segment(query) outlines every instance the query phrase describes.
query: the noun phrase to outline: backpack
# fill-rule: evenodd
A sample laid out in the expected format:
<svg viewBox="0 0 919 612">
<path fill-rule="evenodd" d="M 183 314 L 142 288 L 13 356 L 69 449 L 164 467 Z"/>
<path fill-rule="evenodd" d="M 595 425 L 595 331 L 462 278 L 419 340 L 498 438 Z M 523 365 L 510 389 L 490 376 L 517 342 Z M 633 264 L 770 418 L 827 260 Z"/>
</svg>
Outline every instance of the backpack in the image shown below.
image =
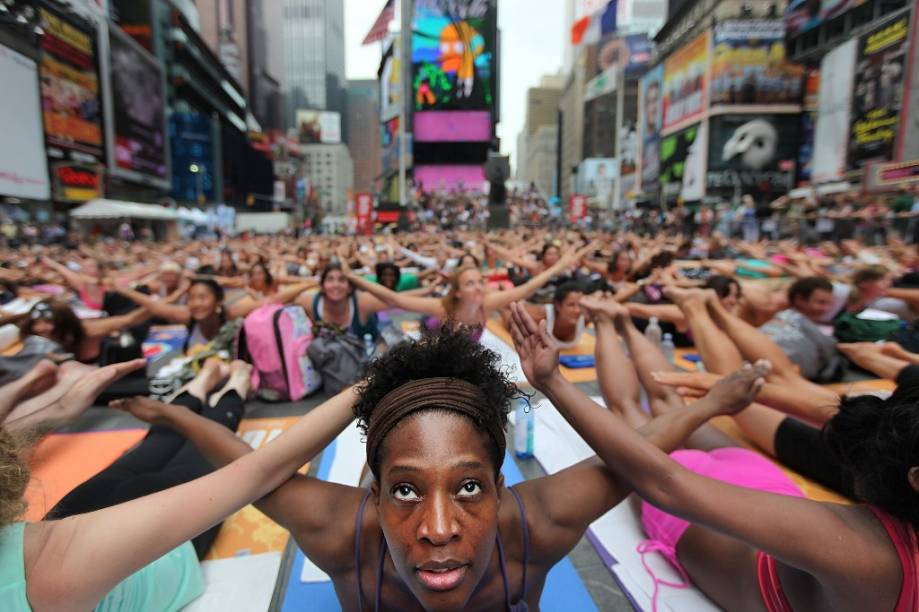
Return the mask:
<svg viewBox="0 0 919 612">
<path fill-rule="evenodd" d="M 321 388 L 321 378 L 307 355 L 307 349 L 313 340 L 309 320 L 301 307 L 269 304 L 252 311 L 245 319 L 238 335 L 236 349 L 237 357 L 253 365 L 252 385 L 258 392 L 259 397 L 268 401 L 297 401 Z"/>
<path fill-rule="evenodd" d="M 330 395 L 335 395 L 349 385 L 356 383 L 365 373 L 369 360 L 362 342 L 333 325 L 320 322 L 313 327 L 315 336 L 308 350 L 309 357 L 321 374 L 325 392 Z"/>
<path fill-rule="evenodd" d="M 881 320 L 862 319 L 856 314 L 847 312 L 837 317 L 834 322 L 834 336 L 841 342 L 847 343 L 858 342 L 875 342 L 888 340 L 902 328 L 903 324 L 899 319 Z"/>
</svg>

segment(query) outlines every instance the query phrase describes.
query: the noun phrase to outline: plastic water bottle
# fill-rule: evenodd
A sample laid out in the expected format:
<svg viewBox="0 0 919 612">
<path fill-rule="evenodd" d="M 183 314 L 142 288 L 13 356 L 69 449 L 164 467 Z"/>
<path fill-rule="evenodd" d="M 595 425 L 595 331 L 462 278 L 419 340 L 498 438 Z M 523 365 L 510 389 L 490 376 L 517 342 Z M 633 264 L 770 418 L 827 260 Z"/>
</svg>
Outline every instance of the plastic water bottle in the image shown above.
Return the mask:
<svg viewBox="0 0 919 612">
<path fill-rule="evenodd" d="M 364 334 L 363 339 L 365 354 L 368 359 L 372 358 L 376 350 L 376 346 L 371 334 L 367 333 L 368 334 Z"/>
<path fill-rule="evenodd" d="M 533 411 L 530 407 L 526 398 L 521 398 L 518 402 L 515 412 L 514 447 L 515 453 L 518 458 L 525 459 L 533 458 L 534 454 L 534 435 L 535 423 Z"/>
<path fill-rule="evenodd" d="M 663 341 L 661 345 L 662 350 L 669 363 L 674 364 L 675 347 L 676 349 L 673 339 L 672 334 L 666 332 L 663 337 Z"/>
<path fill-rule="evenodd" d="M 662 341 L 662 330 L 659 324 L 657 317 L 651 317 L 649 323 L 644 332 L 647 339 L 656 347 L 661 347 Z"/>
</svg>

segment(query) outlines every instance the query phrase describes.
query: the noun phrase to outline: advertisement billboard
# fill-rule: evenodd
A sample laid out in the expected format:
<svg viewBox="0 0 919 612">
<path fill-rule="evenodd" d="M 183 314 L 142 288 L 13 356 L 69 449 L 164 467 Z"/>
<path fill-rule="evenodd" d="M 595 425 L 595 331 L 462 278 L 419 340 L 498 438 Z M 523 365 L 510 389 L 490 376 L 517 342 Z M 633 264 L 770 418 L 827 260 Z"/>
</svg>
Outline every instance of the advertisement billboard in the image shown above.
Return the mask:
<svg viewBox="0 0 919 612">
<path fill-rule="evenodd" d="M 117 27 L 110 27 L 109 32 L 111 101 L 112 99 L 111 120 L 106 126 L 110 172 L 125 179 L 166 188 L 170 186 L 166 132 L 164 76 L 162 65 L 135 41 Z"/>
<path fill-rule="evenodd" d="M 641 168 L 641 187 L 644 192 L 655 192 L 659 185 L 660 161 L 660 134 L 663 118 L 662 108 L 663 65 L 658 65 L 647 73 L 642 79 L 640 85 L 640 99 L 638 107 L 639 117 L 639 133 Z"/>
<path fill-rule="evenodd" d="M 815 128 L 812 182 L 823 183 L 842 179 L 845 173 L 848 139 L 850 128 L 850 111 L 853 91 L 854 67 L 858 41 L 852 39 L 833 49 L 824 56 L 821 65 L 817 116 Z"/>
<path fill-rule="evenodd" d="M 39 8 L 39 14 L 41 25 L 45 33 L 41 40 L 42 52 L 40 71 L 42 112 L 49 157 L 52 161 L 52 193 L 55 200 L 77 202 L 86 201 L 100 195 L 102 174 L 103 138 L 99 92 L 99 80 L 95 65 L 95 55 L 91 36 L 45 8 Z"/>
<path fill-rule="evenodd" d="M 704 197 L 705 189 L 705 172 L 707 148 L 705 122 L 682 130 L 661 139 L 660 156 L 660 181 L 663 195 L 669 201 L 680 200 L 684 202 L 700 201 Z"/>
<path fill-rule="evenodd" d="M 336 144 L 341 142 L 341 118 L 339 113 L 330 111 L 308 110 L 301 109 L 296 112 L 297 130 L 299 137 L 299 142 L 303 144 Z"/>
<path fill-rule="evenodd" d="M 454 0 L 447 2 L 436 0 L 416 0 L 412 30 L 412 66 L 414 107 L 419 110 L 491 110 L 495 103 L 497 87 L 496 70 L 497 13 L 496 0 Z"/>
<path fill-rule="evenodd" d="M 486 179 L 482 165 L 419 165 L 414 168 L 414 179 L 416 185 L 420 185 L 423 191 L 427 193 L 439 191 L 443 192 L 464 191 L 483 192 Z"/>
<path fill-rule="evenodd" d="M 50 195 L 50 187 L 42 124 L 37 63 L 21 54 L 0 44 L 0 81 L 5 89 L 0 99 L 0 117 L 4 118 L 3 138 L 0 142 L 0 195 L 15 197 L 46 200 Z"/>
<path fill-rule="evenodd" d="M 648 38 L 647 33 L 625 35 L 611 34 L 604 37 L 597 46 L 597 69 L 596 74 L 601 74 L 614 66 L 624 68 L 627 77 L 643 72 L 650 61 L 652 47 L 651 42 Z"/>
<path fill-rule="evenodd" d="M 492 138 L 492 130 L 491 113 L 487 111 L 422 111 L 414 113 L 414 125 L 413 134 L 415 142 L 490 142 Z"/>
<path fill-rule="evenodd" d="M 400 47 L 398 38 L 396 38 L 387 50 L 383 57 L 378 75 L 380 86 L 380 120 L 384 122 L 399 116 L 401 111 L 402 93 L 400 74 L 401 75 Z"/>
<path fill-rule="evenodd" d="M 786 29 L 789 35 L 794 36 L 808 32 L 818 27 L 826 21 L 831 20 L 860 5 L 864 4 L 867 0 L 791 0 L 786 7 L 784 18 Z"/>
<path fill-rule="evenodd" d="M 716 25 L 713 36 L 713 53 L 710 100 L 712 105 L 723 104 L 796 104 L 800 101 L 804 74 L 804 67 L 786 61 L 784 23 L 779 20 L 738 20 L 722 22 Z"/>
<path fill-rule="evenodd" d="M 814 140 L 815 136 L 817 112 L 819 104 L 820 73 L 818 69 L 809 69 L 806 74 L 804 82 L 804 101 L 801 116 L 800 146 L 797 161 L 797 174 L 799 182 L 805 183 L 811 181 L 813 169 Z"/>
<path fill-rule="evenodd" d="M 708 52 L 710 35 L 708 30 L 671 55 L 664 63 L 663 98 L 663 129 L 666 130 L 678 124 L 697 118 L 704 113 L 707 103 L 708 78 L 707 74 Z"/>
<path fill-rule="evenodd" d="M 898 131 L 903 92 L 902 82 L 905 73 L 909 34 L 909 16 L 905 15 L 868 33 L 858 39 L 858 51 L 854 76 L 854 91 L 847 165 L 848 169 L 862 169 L 867 161 L 890 161 L 893 157 L 895 140 Z"/>
<path fill-rule="evenodd" d="M 613 201 L 613 191 L 618 173 L 618 167 L 616 158 L 589 158 L 582 161 L 579 167 L 577 177 L 577 188 L 578 192 L 587 196 L 601 208 L 609 208 Z"/>
<path fill-rule="evenodd" d="M 708 192 L 739 192 L 760 197 L 789 191 L 793 186 L 800 131 L 800 118 L 798 114 L 774 115 L 727 115 L 712 117 L 709 134 L 709 159 L 706 177 Z"/>
</svg>

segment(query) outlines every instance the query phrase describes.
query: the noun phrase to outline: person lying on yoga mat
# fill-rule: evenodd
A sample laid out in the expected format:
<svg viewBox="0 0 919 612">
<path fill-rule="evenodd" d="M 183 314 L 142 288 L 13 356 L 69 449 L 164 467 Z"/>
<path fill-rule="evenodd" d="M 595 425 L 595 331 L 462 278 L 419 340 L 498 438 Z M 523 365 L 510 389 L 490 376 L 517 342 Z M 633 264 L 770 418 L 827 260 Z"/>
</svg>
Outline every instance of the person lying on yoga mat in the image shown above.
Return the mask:
<svg viewBox="0 0 919 612">
<path fill-rule="evenodd" d="M 505 488 L 500 470 L 505 457 L 505 427 L 511 403 L 522 396 L 499 368 L 499 357 L 472 340 L 465 332 L 449 329 L 414 343 L 403 343 L 371 363 L 368 378 L 357 390 L 354 411 L 367 438 L 367 462 L 374 478 L 370 490 L 324 482 L 299 474 L 256 504 L 267 515 L 289 530 L 304 554 L 331 577 L 345 610 L 510 610 L 536 609 L 548 571 L 579 542 L 589 525 L 625 498 L 604 463 L 594 457 L 556 474 Z M 171 424 L 220 466 L 252 451 L 234 435 L 182 407 L 144 400 L 142 419 Z M 689 432 L 722 410 L 723 402 L 701 400 L 689 408 L 654 421 L 645 432 L 653 442 L 671 451 Z"/>
<path fill-rule="evenodd" d="M 558 260 L 552 267 L 542 272 L 524 284 L 504 291 L 487 292 L 485 279 L 477 267 L 465 266 L 458 269 L 453 273 L 448 294 L 443 298 L 413 296 L 395 292 L 375 283 L 370 282 L 347 269 L 343 270 L 344 278 L 354 286 L 369 294 L 368 298 L 382 303 L 382 308 L 399 308 L 428 316 L 425 324 L 430 331 L 437 331 L 444 323 L 459 324 L 471 330 L 484 328 L 491 314 L 515 301 L 525 300 L 563 271 L 573 267 L 587 251 L 583 250 L 567 255 Z"/>
<path fill-rule="evenodd" d="M 332 440 L 353 418 L 354 395 L 349 390 L 314 409 L 266 446 L 212 473 L 133 500 L 59 520 L 44 520 L 32 523 L 17 522 L 25 508 L 24 494 L 30 478 L 22 440 L 0 427 L 0 610 L 15 612 L 33 610 L 117 610 L 121 612 L 166 612 L 180 609 L 203 591 L 203 578 L 187 542 L 223 521 L 226 517 L 277 488 Z M 59 402 L 62 409 L 81 410 L 92 403 L 100 391 L 131 370 L 143 366 L 143 360 L 101 368 L 83 376 Z M 235 439 L 235 435 L 224 424 L 182 409 Z M 0 404 L 16 389 L 0 389 Z"/>
<path fill-rule="evenodd" d="M 919 607 L 919 545 L 916 533 L 919 516 L 919 408 L 915 391 L 894 394 L 889 400 L 862 398 L 844 400 L 825 430 L 829 445 L 852 474 L 864 505 L 843 506 L 806 500 L 790 481 L 781 481 L 780 473 L 767 471 L 765 464 L 728 467 L 700 457 L 665 453 L 632 428 L 613 410 L 603 410 L 560 374 L 557 350 L 542 326 L 537 326 L 522 308 L 515 307 L 513 332 L 527 379 L 548 397 L 563 416 L 610 467 L 646 501 L 644 524 L 654 526 L 655 549 L 668 551 L 670 560 L 719 606 L 727 610 L 887 610 L 913 612 Z M 746 368 L 743 376 L 760 376 L 768 370 L 768 361 Z"/>
</svg>

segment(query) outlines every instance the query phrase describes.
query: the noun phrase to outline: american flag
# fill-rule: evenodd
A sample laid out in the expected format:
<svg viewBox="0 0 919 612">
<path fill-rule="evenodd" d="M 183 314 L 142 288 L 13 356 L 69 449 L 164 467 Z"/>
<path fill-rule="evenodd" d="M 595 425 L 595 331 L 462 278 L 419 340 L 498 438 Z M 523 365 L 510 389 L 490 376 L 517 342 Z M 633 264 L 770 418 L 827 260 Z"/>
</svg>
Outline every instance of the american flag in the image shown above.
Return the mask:
<svg viewBox="0 0 919 612">
<path fill-rule="evenodd" d="M 395 13 L 395 9 L 394 0 L 388 0 L 381 11 L 378 17 L 363 41 L 362 45 L 367 45 L 385 39 L 388 34 L 390 22 L 394 19 Z"/>
</svg>

